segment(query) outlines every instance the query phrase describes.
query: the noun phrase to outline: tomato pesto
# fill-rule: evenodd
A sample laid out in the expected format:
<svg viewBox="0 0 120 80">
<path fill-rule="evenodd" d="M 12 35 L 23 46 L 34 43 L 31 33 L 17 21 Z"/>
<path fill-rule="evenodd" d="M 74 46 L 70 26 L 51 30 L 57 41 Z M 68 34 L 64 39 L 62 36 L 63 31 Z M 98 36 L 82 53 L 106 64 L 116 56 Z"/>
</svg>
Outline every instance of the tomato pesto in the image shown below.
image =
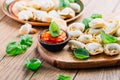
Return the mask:
<svg viewBox="0 0 120 80">
<path fill-rule="evenodd" d="M 50 31 L 44 32 L 42 33 L 41 37 L 42 41 L 50 44 L 55 44 L 65 41 L 67 38 L 67 36 L 65 32 L 61 30 L 60 33 L 60 35 L 56 37 L 52 37 L 50 33 Z"/>
</svg>

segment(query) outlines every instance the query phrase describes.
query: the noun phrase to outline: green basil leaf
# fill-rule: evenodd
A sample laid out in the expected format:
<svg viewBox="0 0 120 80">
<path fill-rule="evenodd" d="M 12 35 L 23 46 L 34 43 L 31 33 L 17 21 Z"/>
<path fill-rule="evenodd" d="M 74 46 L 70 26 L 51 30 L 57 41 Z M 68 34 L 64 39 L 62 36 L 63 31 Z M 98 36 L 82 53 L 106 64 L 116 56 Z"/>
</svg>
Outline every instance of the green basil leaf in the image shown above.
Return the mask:
<svg viewBox="0 0 120 80">
<path fill-rule="evenodd" d="M 70 6 L 70 2 L 67 0 L 60 0 L 60 8 L 62 8 L 62 9 L 66 7 L 69 7 Z"/>
<path fill-rule="evenodd" d="M 76 1 L 74 0 L 69 0 L 70 3 L 74 3 Z"/>
<path fill-rule="evenodd" d="M 22 50 L 25 52 L 27 50 L 27 46 L 25 45 L 21 45 Z"/>
<path fill-rule="evenodd" d="M 96 18 L 102 18 L 102 14 L 93 14 L 92 13 L 91 18 L 95 19 Z"/>
<path fill-rule="evenodd" d="M 60 35 L 60 29 L 58 25 L 57 26 L 56 22 L 51 22 L 49 29 L 50 33 L 52 37 L 56 37 Z"/>
<path fill-rule="evenodd" d="M 27 68 L 34 71 L 38 69 L 40 66 L 41 68 L 41 64 L 42 64 L 40 60 L 36 58 L 31 58 L 33 59 L 28 59 L 25 61 L 25 65 L 26 67 Z"/>
<path fill-rule="evenodd" d="M 75 57 L 79 59 L 86 59 L 90 57 L 89 53 L 86 49 L 82 48 L 78 48 L 80 49 L 75 49 L 73 52 Z"/>
<path fill-rule="evenodd" d="M 90 18 L 84 18 L 82 21 L 82 22 L 85 26 L 85 30 L 89 28 L 89 22 L 90 22 L 94 19 Z"/>
<path fill-rule="evenodd" d="M 59 73 L 58 80 L 71 80 L 71 76 L 67 76 L 60 74 Z"/>
<path fill-rule="evenodd" d="M 109 44 L 109 43 L 113 43 L 117 42 L 117 38 L 111 35 L 104 33 L 106 32 L 101 32 L 101 38 L 104 43 Z"/>
<path fill-rule="evenodd" d="M 22 48 L 20 44 L 16 42 L 11 42 L 7 45 L 6 49 L 6 53 L 9 55 L 17 55 L 22 53 L 23 52 Z"/>
<path fill-rule="evenodd" d="M 21 36 L 20 41 L 21 46 L 22 45 L 31 46 L 33 42 L 33 37 L 31 35 L 27 34 L 23 36 Z"/>
</svg>

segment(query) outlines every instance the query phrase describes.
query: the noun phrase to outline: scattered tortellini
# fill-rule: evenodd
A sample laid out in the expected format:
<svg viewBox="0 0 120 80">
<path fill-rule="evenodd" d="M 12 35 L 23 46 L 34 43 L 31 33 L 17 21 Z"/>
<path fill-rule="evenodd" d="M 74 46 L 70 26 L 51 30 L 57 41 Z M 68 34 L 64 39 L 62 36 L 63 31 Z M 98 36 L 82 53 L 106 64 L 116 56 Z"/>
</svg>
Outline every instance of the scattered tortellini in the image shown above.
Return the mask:
<svg viewBox="0 0 120 80">
<path fill-rule="evenodd" d="M 75 17 L 75 15 L 81 11 L 81 6 L 77 3 L 74 2 L 72 3 L 69 2 L 69 5 L 65 7 L 63 6 L 66 5 L 67 5 L 66 1 L 56 0 L 44 0 L 46 1 L 42 0 L 44 1 L 40 0 L 32 0 L 24 1 L 26 0 L 22 0 L 15 2 L 15 3 L 12 8 L 14 14 L 18 14 L 17 15 L 20 20 L 31 21 L 36 21 L 47 22 L 51 22 L 53 18 L 57 18 L 65 20 L 65 19 L 69 19 Z M 61 8 L 61 4 L 64 4 L 62 5 L 63 7 Z"/>
<path fill-rule="evenodd" d="M 89 23 L 87 23 L 87 29 L 86 27 L 86 23 L 80 22 L 76 22 L 69 25 L 67 30 L 71 37 L 70 38 L 71 40 L 69 42 L 69 46 L 72 50 L 80 48 L 82 48 L 86 49 L 89 53 L 90 55 L 95 56 L 93 55 L 103 54 L 111 56 L 120 54 L 120 19 L 115 19 L 111 21 L 105 21 L 102 17 L 97 14 L 94 15 L 93 14 L 90 20 L 92 21 L 85 21 Z M 86 20 L 88 20 L 87 18 Z"/>
<path fill-rule="evenodd" d="M 19 34 L 21 35 L 30 34 L 28 33 L 33 34 L 37 32 L 37 30 L 33 28 L 32 29 L 32 25 L 28 23 L 27 23 L 23 25 L 22 25 L 19 30 Z"/>
</svg>

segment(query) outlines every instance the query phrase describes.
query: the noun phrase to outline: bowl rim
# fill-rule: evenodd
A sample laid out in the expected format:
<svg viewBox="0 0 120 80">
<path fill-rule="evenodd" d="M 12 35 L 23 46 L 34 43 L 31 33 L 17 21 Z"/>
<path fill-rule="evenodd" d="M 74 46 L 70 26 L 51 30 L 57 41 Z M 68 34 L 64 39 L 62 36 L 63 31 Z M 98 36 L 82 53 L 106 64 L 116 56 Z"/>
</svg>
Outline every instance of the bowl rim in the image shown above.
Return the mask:
<svg viewBox="0 0 120 80">
<path fill-rule="evenodd" d="M 65 32 L 67 36 L 66 40 L 65 40 L 62 42 L 54 44 L 47 43 L 41 40 L 43 39 L 40 38 L 42 33 L 49 30 L 50 29 L 46 29 L 42 31 L 41 30 L 38 36 L 38 41 L 41 43 L 48 45 L 60 45 L 64 43 L 65 43 L 70 40 L 70 36 L 68 32 L 62 29 L 59 29 Z"/>
</svg>

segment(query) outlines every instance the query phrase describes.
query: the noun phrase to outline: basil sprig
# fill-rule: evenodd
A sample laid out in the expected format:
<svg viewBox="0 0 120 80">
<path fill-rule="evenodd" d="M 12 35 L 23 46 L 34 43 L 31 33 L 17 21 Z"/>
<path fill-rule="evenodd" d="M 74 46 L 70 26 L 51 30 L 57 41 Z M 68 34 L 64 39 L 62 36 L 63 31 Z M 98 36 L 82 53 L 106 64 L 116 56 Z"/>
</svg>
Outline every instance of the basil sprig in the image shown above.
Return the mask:
<svg viewBox="0 0 120 80">
<path fill-rule="evenodd" d="M 60 0 L 60 8 L 63 9 L 66 7 L 69 7 L 70 5 L 70 4 L 69 0 Z"/>
<path fill-rule="evenodd" d="M 95 13 L 97 14 L 93 14 L 92 13 L 91 18 L 95 19 L 96 18 L 102 18 L 102 14 L 99 14 Z"/>
<path fill-rule="evenodd" d="M 33 71 L 37 70 L 40 66 L 41 68 L 41 64 L 42 64 L 40 60 L 36 58 L 31 58 L 33 59 L 27 59 L 25 62 L 25 67 Z"/>
<path fill-rule="evenodd" d="M 17 42 L 13 41 L 15 42 L 11 42 L 7 45 L 6 49 L 6 53 L 9 55 L 14 55 L 12 56 L 18 55 L 26 51 L 27 49 L 27 47 L 31 46 L 33 41 L 32 36 L 27 34 L 23 36 L 21 36 L 20 41 L 21 42 Z"/>
<path fill-rule="evenodd" d="M 19 44 L 21 43 L 15 42 L 10 42 L 6 48 L 6 53 L 9 55 L 13 55 L 14 56 L 22 53 L 26 51 L 27 50 L 27 46 L 23 45 Z"/>
<path fill-rule="evenodd" d="M 55 22 L 51 22 L 49 29 L 50 33 L 52 37 L 56 37 L 60 35 L 60 29 L 57 23 Z"/>
<path fill-rule="evenodd" d="M 76 1 L 74 0 L 69 0 L 70 3 L 74 3 Z"/>
<path fill-rule="evenodd" d="M 87 50 L 83 48 L 77 48 L 79 49 L 75 49 L 73 52 L 75 57 L 79 59 L 83 59 L 82 60 L 86 59 L 90 57 L 88 50 Z"/>
<path fill-rule="evenodd" d="M 111 35 L 104 33 L 106 32 L 101 32 L 101 38 L 103 42 L 107 44 L 112 43 L 116 43 L 117 42 L 117 38 Z"/>
<path fill-rule="evenodd" d="M 60 74 L 59 73 L 58 80 L 71 80 L 71 76 L 67 76 Z"/>
<path fill-rule="evenodd" d="M 31 35 L 27 34 L 25 35 L 20 37 L 20 44 L 28 46 L 28 47 L 32 45 L 33 39 L 32 40 L 33 37 Z"/>
</svg>

